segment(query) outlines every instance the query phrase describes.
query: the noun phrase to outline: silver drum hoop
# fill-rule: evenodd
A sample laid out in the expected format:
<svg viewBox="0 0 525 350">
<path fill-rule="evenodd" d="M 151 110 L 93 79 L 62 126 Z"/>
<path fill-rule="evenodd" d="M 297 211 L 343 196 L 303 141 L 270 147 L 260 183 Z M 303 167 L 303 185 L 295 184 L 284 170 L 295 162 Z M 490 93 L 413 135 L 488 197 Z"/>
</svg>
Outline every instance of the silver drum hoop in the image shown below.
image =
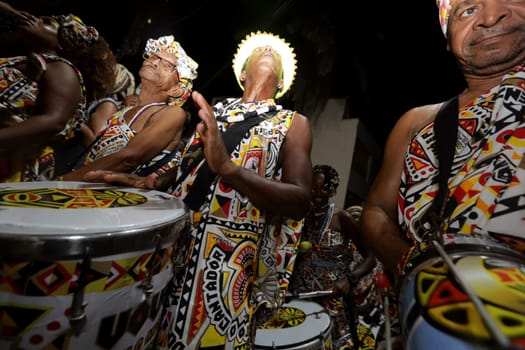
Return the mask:
<svg viewBox="0 0 525 350">
<path fill-rule="evenodd" d="M 52 261 L 61 260 L 104 257 L 118 254 L 152 250 L 169 246 L 174 244 L 187 224 L 188 214 L 186 207 L 181 201 L 165 193 L 157 191 L 78 182 L 51 182 L 44 182 L 3 184 L 0 189 L 0 260 Z"/>
</svg>

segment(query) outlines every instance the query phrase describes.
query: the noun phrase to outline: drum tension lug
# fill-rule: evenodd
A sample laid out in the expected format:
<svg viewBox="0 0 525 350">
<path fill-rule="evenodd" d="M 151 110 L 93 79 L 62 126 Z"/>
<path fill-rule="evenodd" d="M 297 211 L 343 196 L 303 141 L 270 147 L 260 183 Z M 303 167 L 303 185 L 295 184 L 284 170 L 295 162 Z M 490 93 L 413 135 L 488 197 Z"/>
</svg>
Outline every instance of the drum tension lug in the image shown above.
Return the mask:
<svg viewBox="0 0 525 350">
<path fill-rule="evenodd" d="M 72 302 L 70 310 L 69 322 L 72 330 L 75 336 L 79 335 L 84 327 L 87 321 L 87 316 L 85 312 L 85 309 L 87 305 L 84 301 L 84 290 L 86 283 L 86 277 L 90 268 L 91 264 L 91 247 L 86 247 L 83 260 L 81 264 L 79 274 L 77 287 L 73 293 Z"/>
<path fill-rule="evenodd" d="M 152 277 L 154 274 L 154 269 L 158 266 L 158 262 L 161 256 L 161 252 L 162 246 L 161 248 L 162 239 L 160 235 L 156 234 L 153 239 L 154 243 L 156 243 L 156 248 L 146 266 L 147 270 L 146 278 L 142 282 L 140 287 L 142 288 L 146 296 L 149 297 L 153 292 L 153 288 Z"/>
</svg>

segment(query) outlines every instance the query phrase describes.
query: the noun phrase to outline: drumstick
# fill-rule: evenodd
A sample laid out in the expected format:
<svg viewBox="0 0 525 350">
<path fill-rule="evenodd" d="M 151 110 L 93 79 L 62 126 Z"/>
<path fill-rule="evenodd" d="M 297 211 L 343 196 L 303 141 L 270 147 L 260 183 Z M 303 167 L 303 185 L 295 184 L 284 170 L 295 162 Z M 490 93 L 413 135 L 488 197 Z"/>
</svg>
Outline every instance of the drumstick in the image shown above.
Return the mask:
<svg viewBox="0 0 525 350">
<path fill-rule="evenodd" d="M 460 286 L 471 300 L 480 314 L 483 321 L 501 349 L 511 349 L 512 346 L 508 338 L 504 335 L 491 318 L 483 303 L 478 297 L 462 279 L 453 262 L 443 248 L 440 243 L 435 240 L 431 240 L 432 243 L 445 262 Z"/>
<path fill-rule="evenodd" d="M 388 295 L 388 291 L 391 287 L 388 278 L 384 272 L 377 272 L 374 276 L 375 281 L 376 289 L 382 298 L 384 313 L 385 321 L 384 334 L 385 332 L 386 350 L 392 350 L 391 326 L 390 317 L 390 308 Z"/>
<path fill-rule="evenodd" d="M 333 290 L 329 289 L 330 290 L 324 290 L 308 292 L 290 293 L 289 291 L 286 295 L 287 299 L 288 298 L 307 299 L 321 297 L 325 296 L 329 296 L 333 294 Z"/>
<path fill-rule="evenodd" d="M 391 309 L 390 308 L 388 296 L 384 295 L 383 298 L 384 309 L 385 325 L 385 329 L 386 349 L 388 350 L 392 350 L 391 328 L 389 309 Z"/>
</svg>

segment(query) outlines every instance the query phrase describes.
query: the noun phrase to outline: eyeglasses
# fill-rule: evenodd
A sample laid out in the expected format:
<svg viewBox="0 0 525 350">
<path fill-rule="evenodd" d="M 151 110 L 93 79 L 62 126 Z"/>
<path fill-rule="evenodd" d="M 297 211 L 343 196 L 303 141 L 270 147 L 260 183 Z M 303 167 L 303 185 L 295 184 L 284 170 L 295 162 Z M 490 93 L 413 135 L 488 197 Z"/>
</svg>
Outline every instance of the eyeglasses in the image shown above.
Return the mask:
<svg viewBox="0 0 525 350">
<path fill-rule="evenodd" d="M 146 60 L 158 60 L 161 67 L 166 71 L 170 73 L 177 71 L 177 68 L 175 64 L 164 58 L 152 52 L 144 52 L 143 55 L 143 59 Z"/>
</svg>

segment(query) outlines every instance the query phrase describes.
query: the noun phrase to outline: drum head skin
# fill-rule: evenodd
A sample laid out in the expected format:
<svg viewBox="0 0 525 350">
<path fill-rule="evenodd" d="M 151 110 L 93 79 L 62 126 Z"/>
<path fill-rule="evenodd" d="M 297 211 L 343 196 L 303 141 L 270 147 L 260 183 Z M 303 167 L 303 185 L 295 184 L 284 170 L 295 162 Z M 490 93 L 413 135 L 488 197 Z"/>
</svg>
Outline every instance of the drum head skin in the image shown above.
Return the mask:
<svg viewBox="0 0 525 350">
<path fill-rule="evenodd" d="M 103 256 L 125 252 L 146 250 L 164 243 L 174 243 L 187 218 L 186 206 L 179 200 L 167 193 L 149 190 L 121 187 L 95 183 L 42 181 L 38 182 L 5 183 L 0 186 L 0 242 L 2 246 L 0 258 L 4 259 L 15 258 L 35 260 L 82 258 L 87 254 L 92 257 Z"/>
<path fill-rule="evenodd" d="M 405 336 L 405 348 L 433 350 L 450 349 L 467 349 L 486 350 L 500 348 L 479 312 L 478 305 L 471 299 L 443 259 L 438 256 L 427 256 L 427 260 L 422 261 L 405 277 L 400 291 L 399 302 L 400 314 Z M 517 253 L 505 247 L 486 244 L 477 246 L 473 245 L 474 239 L 457 240 L 455 245 L 445 246 L 458 277 L 478 299 L 493 324 L 509 342 L 518 348 L 525 344 L 525 259 Z"/>
<path fill-rule="evenodd" d="M 331 320 L 322 306 L 314 302 L 298 300 L 293 300 L 283 305 L 272 318 L 258 329 L 255 338 L 255 349 L 325 349 L 324 345 L 328 343 L 331 347 Z"/>
</svg>

